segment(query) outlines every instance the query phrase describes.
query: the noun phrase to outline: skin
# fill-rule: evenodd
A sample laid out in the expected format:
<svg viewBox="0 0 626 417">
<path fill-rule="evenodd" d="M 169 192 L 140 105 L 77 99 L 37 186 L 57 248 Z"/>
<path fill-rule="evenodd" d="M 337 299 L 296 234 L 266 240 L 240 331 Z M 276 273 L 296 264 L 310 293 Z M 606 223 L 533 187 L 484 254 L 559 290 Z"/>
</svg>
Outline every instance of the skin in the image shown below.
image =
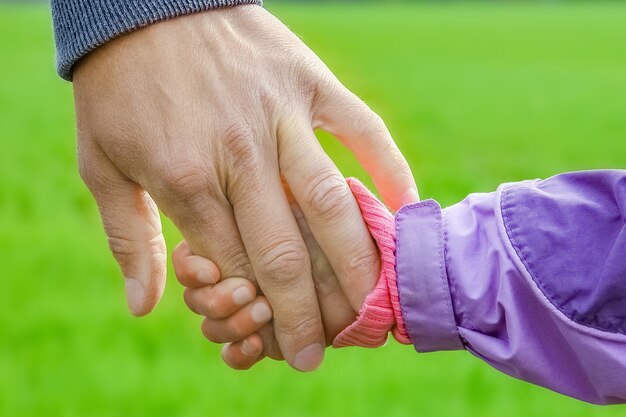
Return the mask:
<svg viewBox="0 0 626 417">
<path fill-rule="evenodd" d="M 202 332 L 208 340 L 217 343 L 225 343 L 222 352 L 222 358 L 227 365 L 236 370 L 246 370 L 267 356 L 264 341 L 256 332 L 261 331 L 270 323 L 272 316 L 271 307 L 264 295 L 257 295 L 256 289 L 249 281 L 236 278 L 221 280 L 218 268 L 213 262 L 192 253 L 187 243 L 183 240 L 173 252 L 173 262 L 177 278 L 186 288 L 184 298 L 187 305 L 191 310 L 205 318 L 202 324 Z M 333 340 L 338 334 L 355 320 L 357 313 L 351 306 L 345 293 L 331 267 L 328 260 L 313 235 L 300 208 L 287 187 L 286 192 L 294 216 L 308 249 L 312 265 L 312 273 L 326 336 L 326 346 L 331 345 Z M 210 271 L 212 285 L 203 284 L 198 278 L 200 271 Z M 268 311 L 266 315 L 259 315 L 258 310 Z M 367 290 L 369 294 L 373 286 Z"/>
<path fill-rule="evenodd" d="M 350 149 L 372 177 L 381 195 L 392 209 L 417 200 L 417 191 L 409 168 L 380 118 L 336 79 L 327 67 L 283 24 L 259 6 L 242 6 L 181 17 L 149 26 L 106 43 L 81 60 L 73 72 L 78 136 L 78 155 L 81 176 L 96 199 L 112 251 L 126 279 L 127 302 L 133 315 L 145 315 L 155 307 L 164 290 L 166 271 L 166 252 L 158 210 L 175 222 L 193 253 L 215 261 L 223 279 L 238 278 L 252 282 L 273 306 L 273 326 L 259 331 L 269 356 L 282 356 L 295 368 L 307 372 L 322 362 L 325 335 L 307 248 L 292 212 L 280 178 L 284 178 L 342 287 L 351 289 L 345 296 L 354 310 L 361 304 L 378 273 L 378 255 L 345 180 L 314 137 L 315 128 L 330 131 Z M 209 271 L 199 275 L 205 285 L 211 280 Z"/>
</svg>

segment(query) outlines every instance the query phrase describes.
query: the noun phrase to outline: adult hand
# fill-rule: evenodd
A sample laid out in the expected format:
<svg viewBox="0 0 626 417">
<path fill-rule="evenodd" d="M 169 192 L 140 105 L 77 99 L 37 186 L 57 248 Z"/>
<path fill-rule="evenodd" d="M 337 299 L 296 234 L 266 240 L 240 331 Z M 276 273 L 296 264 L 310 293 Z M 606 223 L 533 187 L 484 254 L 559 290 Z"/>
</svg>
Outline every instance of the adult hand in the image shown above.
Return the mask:
<svg viewBox="0 0 626 417">
<path fill-rule="evenodd" d="M 217 261 L 223 278 L 241 277 L 257 282 L 273 307 L 276 337 L 287 362 L 299 370 L 313 369 L 323 358 L 324 335 L 307 250 L 290 209 L 280 180 L 283 175 L 343 287 L 350 288 L 349 303 L 357 310 L 379 273 L 378 255 L 345 180 L 317 142 L 312 130 L 320 127 L 336 135 L 353 153 L 373 178 L 383 198 L 392 209 L 418 198 L 410 170 L 380 118 L 338 81 L 324 65 L 292 32 L 259 6 L 243 6 L 182 17 L 148 27 L 112 41 L 86 56 L 75 68 L 74 85 L 78 130 L 79 165 L 82 177 L 96 198 L 111 248 L 125 276 L 129 308 L 136 315 L 146 314 L 156 305 L 164 288 L 166 265 L 165 247 L 157 207 L 178 226 L 194 253 Z"/>
<path fill-rule="evenodd" d="M 190 249 L 186 241 L 182 241 L 172 253 L 174 269 L 179 280 L 186 288 L 184 298 L 187 305 L 193 312 L 205 317 L 202 326 L 203 335 L 209 340 L 216 343 L 226 343 L 222 350 L 222 358 L 227 365 L 235 369 L 242 370 L 248 369 L 261 360 L 270 352 L 274 354 L 273 359 L 281 357 L 271 326 L 261 327 L 260 335 L 252 334 L 258 326 L 271 319 L 271 307 L 263 297 L 255 297 L 257 291 L 250 282 L 242 278 L 221 280 L 215 285 L 206 285 L 198 279 L 198 271 L 202 270 L 212 273 L 217 278 L 219 272 L 216 266 L 210 260 L 195 255 Z M 356 320 L 357 312 L 351 306 L 327 259 L 310 231 L 303 214 L 288 187 L 285 184 L 285 192 L 300 231 L 308 250 L 311 261 L 311 270 L 326 337 L 326 346 L 330 346 L 338 334 Z M 258 305 L 265 305 L 264 309 Z"/>
</svg>

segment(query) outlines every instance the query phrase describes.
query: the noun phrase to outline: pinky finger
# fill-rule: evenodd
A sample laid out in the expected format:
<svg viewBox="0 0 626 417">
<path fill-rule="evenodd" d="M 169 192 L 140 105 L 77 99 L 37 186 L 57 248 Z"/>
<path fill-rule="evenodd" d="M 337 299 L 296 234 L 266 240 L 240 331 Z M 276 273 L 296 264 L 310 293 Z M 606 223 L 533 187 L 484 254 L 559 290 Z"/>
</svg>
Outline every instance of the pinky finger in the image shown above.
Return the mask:
<svg viewBox="0 0 626 417">
<path fill-rule="evenodd" d="M 228 366 L 236 370 L 247 370 L 265 357 L 262 354 L 263 348 L 263 344 L 262 340 L 258 334 L 255 333 L 240 341 L 225 344 L 222 350 L 222 359 Z"/>
</svg>

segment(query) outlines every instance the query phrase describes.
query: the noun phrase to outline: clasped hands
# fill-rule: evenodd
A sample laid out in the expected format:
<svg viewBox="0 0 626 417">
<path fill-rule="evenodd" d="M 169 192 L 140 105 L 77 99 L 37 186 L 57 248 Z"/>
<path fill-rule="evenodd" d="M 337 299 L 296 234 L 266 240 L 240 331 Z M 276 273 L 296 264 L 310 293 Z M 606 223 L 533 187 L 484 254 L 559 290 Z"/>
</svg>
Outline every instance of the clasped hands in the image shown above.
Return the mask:
<svg viewBox="0 0 626 417">
<path fill-rule="evenodd" d="M 181 17 L 152 25 L 104 44 L 79 62 L 73 74 L 78 132 L 78 154 L 81 175 L 97 202 L 111 249 L 125 276 L 128 306 L 135 315 L 145 315 L 155 307 L 164 289 L 166 270 L 166 252 L 158 210 L 172 220 L 186 240 L 172 253 L 177 276 L 186 288 L 185 301 L 191 310 L 206 317 L 202 327 L 206 338 L 226 345 L 222 357 L 233 368 L 246 369 L 264 357 L 284 360 L 300 371 L 314 370 L 323 360 L 324 349 L 343 328 L 350 324 L 381 273 L 379 254 L 348 184 L 318 142 L 313 131 L 320 128 L 331 133 L 350 149 L 372 178 L 384 201 L 393 210 L 419 199 L 410 170 L 381 119 L 338 81 L 321 60 L 278 20 L 258 6 L 244 6 Z"/>
</svg>

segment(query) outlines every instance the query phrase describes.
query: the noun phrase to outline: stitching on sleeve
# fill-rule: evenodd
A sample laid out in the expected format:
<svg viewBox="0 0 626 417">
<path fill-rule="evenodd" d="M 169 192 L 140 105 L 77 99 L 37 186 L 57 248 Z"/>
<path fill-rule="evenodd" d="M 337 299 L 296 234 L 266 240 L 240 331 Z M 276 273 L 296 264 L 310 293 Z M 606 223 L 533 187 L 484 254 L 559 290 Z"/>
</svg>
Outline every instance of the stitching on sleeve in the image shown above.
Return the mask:
<svg viewBox="0 0 626 417">
<path fill-rule="evenodd" d="M 400 305 L 401 309 L 401 313 L 405 326 L 407 333 L 412 344 L 417 347 L 417 339 L 413 333 L 412 325 L 410 326 L 405 313 L 406 307 L 403 301 L 403 297 L 400 290 L 400 275 L 398 271 L 398 260 L 400 256 L 401 246 L 399 236 L 400 228 L 400 224 L 402 221 L 402 214 L 409 210 L 410 206 L 403 206 L 396 214 L 395 224 L 396 232 L 395 239 L 396 243 L 394 251 L 395 259 L 396 261 L 394 266 L 396 274 L 396 285 L 398 289 L 398 298 Z"/>
<path fill-rule="evenodd" d="M 512 247 L 524 266 L 527 270 L 532 280 L 548 302 L 559 311 L 570 321 L 579 325 L 597 330 L 606 333 L 618 334 L 622 335 L 626 334 L 625 332 L 611 330 L 601 327 L 597 324 L 578 321 L 572 318 L 570 314 L 563 309 L 560 303 L 556 302 L 556 298 L 541 282 L 532 263 L 527 257 L 526 252 L 519 243 L 516 232 L 519 228 L 510 215 L 510 211 L 515 205 L 510 201 L 509 197 L 511 193 L 524 187 L 528 188 L 528 184 L 523 184 L 516 187 L 510 186 L 503 189 L 501 195 L 500 208 L 507 236 Z"/>
<path fill-rule="evenodd" d="M 435 213 L 436 223 L 437 248 L 439 267 L 439 275 L 444 302 L 447 308 L 448 314 L 448 320 L 454 330 L 455 328 L 457 340 L 455 342 L 455 346 L 463 348 L 463 346 L 458 335 L 458 331 L 451 300 L 450 290 L 446 276 L 446 269 L 444 263 L 443 236 L 442 235 L 442 215 L 441 210 L 437 210 L 432 204 L 428 203 L 428 207 Z"/>
<path fill-rule="evenodd" d="M 450 288 L 450 297 L 452 301 L 454 312 L 458 313 L 454 316 L 456 322 L 456 315 L 463 318 L 463 321 L 467 323 L 467 327 L 473 330 L 475 327 L 471 321 L 466 315 L 466 311 L 456 295 L 459 294 L 459 291 L 454 274 L 450 267 L 452 264 L 448 249 L 449 234 L 448 231 L 448 217 L 446 214 L 445 210 L 442 211 L 443 237 L 443 250 L 444 264 Z M 455 324 L 458 328 L 458 324 Z"/>
</svg>

